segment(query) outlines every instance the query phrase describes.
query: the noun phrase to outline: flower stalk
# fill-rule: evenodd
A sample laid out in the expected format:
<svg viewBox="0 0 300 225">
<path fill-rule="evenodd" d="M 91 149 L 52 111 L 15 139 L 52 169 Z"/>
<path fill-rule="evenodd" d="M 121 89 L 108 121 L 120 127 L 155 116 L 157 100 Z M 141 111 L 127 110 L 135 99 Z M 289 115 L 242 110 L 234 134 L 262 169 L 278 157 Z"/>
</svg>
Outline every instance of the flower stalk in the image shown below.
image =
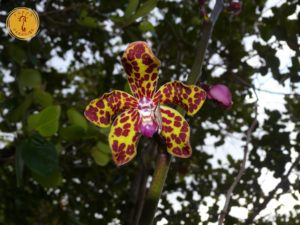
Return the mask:
<svg viewBox="0 0 300 225">
<path fill-rule="evenodd" d="M 171 155 L 166 152 L 165 150 L 159 152 L 158 156 L 155 170 L 151 186 L 150 186 L 145 202 L 144 208 L 142 213 L 141 218 L 140 224 L 147 225 L 152 225 L 155 214 L 156 209 L 163 189 L 163 186 L 165 182 L 169 168 L 169 167 L 171 160 Z"/>
<path fill-rule="evenodd" d="M 156 166 L 152 182 L 146 197 L 145 203 L 142 214 L 140 224 L 145 225 L 152 225 L 154 219 L 155 213 L 163 188 L 167 175 L 172 156 L 167 155 L 166 157 L 166 153 L 161 152 L 158 157 Z M 211 19 L 207 21 L 204 21 L 204 28 L 201 40 L 197 49 L 197 54 L 192 68 L 191 73 L 187 81 L 188 85 L 195 84 L 200 80 L 202 68 L 203 63 L 205 54 L 207 49 L 209 40 L 213 31 L 214 25 L 218 18 L 220 13 L 224 7 L 223 0 L 217 0 L 211 15 Z M 183 116 L 185 115 L 185 111 L 181 108 L 177 107 L 177 111 Z"/>
</svg>

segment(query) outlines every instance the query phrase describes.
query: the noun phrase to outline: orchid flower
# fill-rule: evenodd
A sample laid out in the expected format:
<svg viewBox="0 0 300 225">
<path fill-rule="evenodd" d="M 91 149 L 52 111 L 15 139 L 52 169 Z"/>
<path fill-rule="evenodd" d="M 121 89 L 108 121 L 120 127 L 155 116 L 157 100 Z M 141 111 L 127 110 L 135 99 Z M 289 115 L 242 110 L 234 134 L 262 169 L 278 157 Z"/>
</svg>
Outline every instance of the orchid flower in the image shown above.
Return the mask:
<svg viewBox="0 0 300 225">
<path fill-rule="evenodd" d="M 110 132 L 108 137 L 113 159 L 117 166 L 123 165 L 135 157 L 137 146 L 140 136 L 151 137 L 157 132 L 165 139 L 167 150 L 172 155 L 183 158 L 191 157 L 192 151 L 189 141 L 190 133 L 189 125 L 181 114 L 175 110 L 166 106 L 160 104 L 174 104 L 179 106 L 186 110 L 188 115 L 193 115 L 201 108 L 206 98 L 206 92 L 200 88 L 194 85 L 186 85 L 179 81 L 174 81 L 166 83 L 156 92 L 160 62 L 155 56 L 148 45 L 144 42 L 138 41 L 130 44 L 127 48 L 122 58 L 122 63 L 127 75 L 128 82 L 133 96 L 123 91 L 115 90 L 91 101 L 87 107 L 84 114 L 87 119 L 101 128 L 109 127 L 113 119 L 116 118 L 112 124 Z"/>
</svg>

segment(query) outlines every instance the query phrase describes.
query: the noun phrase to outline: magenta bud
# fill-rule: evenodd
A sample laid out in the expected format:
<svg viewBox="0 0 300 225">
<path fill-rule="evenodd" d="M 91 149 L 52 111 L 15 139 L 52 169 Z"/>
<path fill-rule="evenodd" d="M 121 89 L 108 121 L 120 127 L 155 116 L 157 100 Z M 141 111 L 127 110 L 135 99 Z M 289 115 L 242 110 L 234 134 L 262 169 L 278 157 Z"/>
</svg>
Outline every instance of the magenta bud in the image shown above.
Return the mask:
<svg viewBox="0 0 300 225">
<path fill-rule="evenodd" d="M 219 84 L 211 87 L 207 94 L 208 99 L 212 100 L 219 105 L 225 109 L 229 109 L 232 105 L 232 98 L 230 90 L 224 85 Z"/>
<path fill-rule="evenodd" d="M 143 125 L 139 128 L 139 132 L 146 137 L 150 138 L 150 137 L 154 136 L 153 135 L 157 130 L 157 126 L 155 126 L 155 124 L 148 123 L 144 125 Z"/>
<path fill-rule="evenodd" d="M 228 13 L 235 15 L 239 14 L 241 11 L 242 3 L 237 1 L 232 1 L 234 2 L 231 2 L 227 9 Z"/>
</svg>

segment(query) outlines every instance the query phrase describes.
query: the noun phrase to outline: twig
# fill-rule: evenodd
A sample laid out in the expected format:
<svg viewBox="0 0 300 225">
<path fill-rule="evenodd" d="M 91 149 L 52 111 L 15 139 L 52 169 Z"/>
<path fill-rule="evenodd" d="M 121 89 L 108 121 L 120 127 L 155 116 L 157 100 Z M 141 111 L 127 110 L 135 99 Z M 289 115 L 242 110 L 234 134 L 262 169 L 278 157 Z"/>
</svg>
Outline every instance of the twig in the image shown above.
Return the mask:
<svg viewBox="0 0 300 225">
<path fill-rule="evenodd" d="M 258 88 L 244 80 L 238 76 L 234 74 L 232 76 L 242 84 L 242 85 L 253 88 L 254 89 L 257 91 L 264 92 L 271 94 L 280 95 L 287 95 L 296 96 L 300 96 L 298 93 L 288 93 L 280 92 L 272 91 L 264 89 Z"/>
<path fill-rule="evenodd" d="M 73 23 L 69 23 L 57 21 L 50 17 L 51 16 L 46 15 L 45 16 L 49 21 L 53 23 L 61 26 L 66 26 L 64 27 L 69 26 L 73 26 L 78 24 Z"/>
<path fill-rule="evenodd" d="M 293 169 L 299 164 L 300 160 L 300 155 L 299 155 L 294 162 L 287 173 L 282 177 L 281 181 L 269 194 L 264 200 L 264 202 L 256 207 L 252 214 L 251 213 L 245 223 L 245 225 L 252 224 L 255 218 L 267 205 L 274 197 L 278 189 L 282 187 L 288 180 L 288 178 Z M 290 189 L 286 189 L 288 190 L 282 192 L 281 194 L 282 194 L 288 191 Z"/>
<path fill-rule="evenodd" d="M 70 10 L 72 10 L 76 8 L 80 8 L 84 6 L 88 6 L 87 5 L 86 3 L 78 3 L 80 4 L 76 4 L 69 7 L 67 7 L 63 9 L 59 9 L 50 11 L 46 11 L 38 14 L 40 15 L 38 16 L 44 16 L 54 14 L 60 14 L 66 12 Z M 50 5 L 47 5 L 47 9 L 49 6 Z"/>
<path fill-rule="evenodd" d="M 236 186 L 240 180 L 245 171 L 245 167 L 247 159 L 248 153 L 248 147 L 251 137 L 251 135 L 258 121 L 257 120 L 257 115 L 258 117 L 257 110 L 257 101 L 255 104 L 255 116 L 253 121 L 247 133 L 246 143 L 244 149 L 244 154 L 242 164 L 238 174 L 235 179 L 234 181 L 228 190 L 226 196 L 226 200 L 223 208 L 220 214 L 219 221 L 218 225 L 222 225 L 228 210 L 229 205 L 231 198 L 232 193 Z"/>
</svg>

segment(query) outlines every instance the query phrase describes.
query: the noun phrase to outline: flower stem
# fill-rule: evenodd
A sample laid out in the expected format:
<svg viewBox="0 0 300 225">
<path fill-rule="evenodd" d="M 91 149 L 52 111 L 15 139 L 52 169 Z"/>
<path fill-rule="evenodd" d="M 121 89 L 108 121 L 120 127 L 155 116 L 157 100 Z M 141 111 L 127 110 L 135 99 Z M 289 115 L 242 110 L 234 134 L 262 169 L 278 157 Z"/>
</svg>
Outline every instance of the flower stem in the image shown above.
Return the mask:
<svg viewBox="0 0 300 225">
<path fill-rule="evenodd" d="M 170 155 L 166 152 L 159 152 L 158 157 L 154 174 L 153 179 L 146 198 L 145 203 L 141 217 L 140 223 L 138 224 L 148 225 L 152 225 L 155 214 L 156 209 L 160 198 L 167 175 L 169 167 L 171 160 L 171 155 Z"/>
<path fill-rule="evenodd" d="M 205 54 L 207 49 L 209 40 L 210 40 L 213 29 L 216 22 L 219 16 L 221 11 L 222 11 L 224 6 L 223 4 L 223 0 L 217 0 L 213 10 L 211 14 L 211 18 L 209 19 L 204 20 L 204 24 L 203 33 L 197 49 L 197 53 L 192 68 L 191 73 L 188 79 L 187 83 L 190 84 L 197 84 L 200 79 L 202 70 L 202 66 L 204 61 Z"/>
<path fill-rule="evenodd" d="M 145 202 L 141 216 L 140 225 L 152 225 L 154 218 L 156 209 L 160 198 L 167 175 L 172 157 L 165 150 L 159 152 L 156 166 L 152 182 L 146 197 Z M 223 8 L 223 0 L 217 0 L 213 10 L 211 14 L 211 19 L 205 20 L 204 23 L 204 27 L 202 36 L 197 50 L 197 54 L 193 64 L 192 70 L 187 82 L 189 85 L 195 84 L 200 80 L 202 67 L 209 40 L 213 31 L 214 25 L 218 18 L 220 13 Z M 185 111 L 181 108 L 177 107 L 177 109 L 184 117 Z"/>
</svg>

